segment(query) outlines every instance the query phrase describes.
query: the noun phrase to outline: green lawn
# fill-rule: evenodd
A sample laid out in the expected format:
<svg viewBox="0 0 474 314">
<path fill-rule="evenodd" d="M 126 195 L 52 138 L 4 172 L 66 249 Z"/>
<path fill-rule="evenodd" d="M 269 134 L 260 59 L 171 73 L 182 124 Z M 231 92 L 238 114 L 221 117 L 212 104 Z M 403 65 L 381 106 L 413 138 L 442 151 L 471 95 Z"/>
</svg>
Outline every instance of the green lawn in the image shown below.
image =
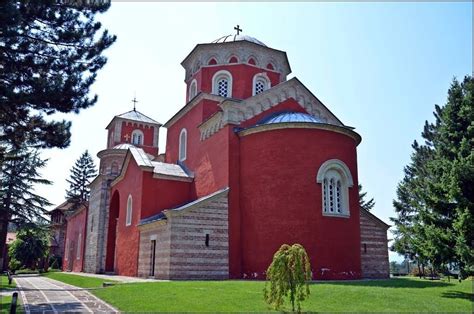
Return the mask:
<svg viewBox="0 0 474 314">
<path fill-rule="evenodd" d="M 456 281 L 432 281 L 413 278 L 400 278 L 391 280 L 375 281 L 329 282 L 318 282 L 311 285 L 311 298 L 303 303 L 303 311 L 334 312 L 466 312 L 471 313 L 473 309 L 472 304 L 473 293 L 472 288 L 472 281 L 467 280 L 460 283 Z M 122 311 L 133 312 L 152 312 L 163 311 L 174 312 L 192 311 L 239 312 L 268 311 L 269 309 L 264 302 L 262 290 L 265 282 L 255 281 L 175 281 L 173 282 L 161 282 L 122 284 L 101 289 L 94 289 L 90 292 Z M 70 277 L 76 275 L 55 274 L 57 280 L 67 278 L 67 282 L 73 284 Z"/>
<path fill-rule="evenodd" d="M 68 284 L 83 288 L 95 288 L 102 287 L 103 282 L 115 282 L 110 280 L 105 280 L 98 278 L 89 277 L 70 274 L 58 272 L 48 272 L 41 275 L 55 280 L 61 281 Z"/>
<path fill-rule="evenodd" d="M 4 295 L 0 295 L 0 313 L 9 313 L 12 297 L 12 295 L 13 291 L 6 296 Z M 11 285 L 8 284 L 8 277 L 5 275 L 0 275 L 0 292 L 3 292 L 11 290 L 15 288 L 16 286 L 15 282 L 13 281 Z M 19 295 L 18 297 L 18 303 L 17 301 L 18 306 L 17 311 L 21 311 L 21 299 Z"/>
</svg>

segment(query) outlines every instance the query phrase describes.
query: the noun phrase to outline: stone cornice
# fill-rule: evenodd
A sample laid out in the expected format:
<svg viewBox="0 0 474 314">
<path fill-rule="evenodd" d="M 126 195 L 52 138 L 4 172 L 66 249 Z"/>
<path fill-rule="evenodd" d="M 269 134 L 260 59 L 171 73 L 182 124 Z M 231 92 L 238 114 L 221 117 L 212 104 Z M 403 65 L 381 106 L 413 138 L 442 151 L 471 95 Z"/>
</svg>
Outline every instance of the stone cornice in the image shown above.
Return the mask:
<svg viewBox="0 0 474 314">
<path fill-rule="evenodd" d="M 288 99 L 293 99 L 310 114 L 327 124 L 344 127 L 344 124 L 315 96 L 296 78 L 290 80 L 279 84 L 257 95 L 241 101 L 226 99 L 220 103 L 220 107 L 223 113 L 216 114 L 199 126 L 201 134 L 201 140 L 205 140 L 217 132 L 227 124 L 237 125 L 244 121 L 248 120 L 273 107 Z"/>
<path fill-rule="evenodd" d="M 153 174 L 153 178 L 160 179 L 178 181 L 187 182 L 191 182 L 195 179 L 192 177 L 184 177 L 161 174 L 155 173 Z"/>
<path fill-rule="evenodd" d="M 326 130 L 335 132 L 343 134 L 353 138 L 357 146 L 361 141 L 360 135 L 349 128 L 348 127 L 322 123 L 294 122 L 284 122 L 280 123 L 265 124 L 241 130 L 238 134 L 242 137 L 245 136 L 257 133 L 275 130 L 284 129 L 315 129 Z"/>
<path fill-rule="evenodd" d="M 163 127 L 168 128 L 171 126 L 178 120 L 193 108 L 201 101 L 205 99 L 214 101 L 219 102 L 220 102 L 226 99 L 225 98 L 220 96 L 206 93 L 202 92 L 199 93 L 199 94 L 192 99 L 183 107 L 172 117 L 163 125 Z"/>
</svg>

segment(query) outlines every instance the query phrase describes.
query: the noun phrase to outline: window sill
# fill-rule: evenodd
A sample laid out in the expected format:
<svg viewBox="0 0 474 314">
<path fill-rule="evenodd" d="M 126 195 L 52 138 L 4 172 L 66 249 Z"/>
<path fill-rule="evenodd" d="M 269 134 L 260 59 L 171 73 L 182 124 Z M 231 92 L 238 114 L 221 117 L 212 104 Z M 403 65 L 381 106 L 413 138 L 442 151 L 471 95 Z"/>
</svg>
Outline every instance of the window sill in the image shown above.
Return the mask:
<svg viewBox="0 0 474 314">
<path fill-rule="evenodd" d="M 323 212 L 323 216 L 331 217 L 346 218 L 350 218 L 350 214 L 348 213 L 333 213 Z"/>
</svg>

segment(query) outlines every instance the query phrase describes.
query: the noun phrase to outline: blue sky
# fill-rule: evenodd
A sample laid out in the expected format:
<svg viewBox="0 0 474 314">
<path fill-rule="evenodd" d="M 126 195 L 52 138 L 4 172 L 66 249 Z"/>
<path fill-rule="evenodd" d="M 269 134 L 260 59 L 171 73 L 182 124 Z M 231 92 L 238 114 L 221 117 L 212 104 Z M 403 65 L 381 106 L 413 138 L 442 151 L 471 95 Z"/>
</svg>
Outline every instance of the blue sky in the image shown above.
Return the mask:
<svg viewBox="0 0 474 314">
<path fill-rule="evenodd" d="M 359 180 L 376 202 L 373 212 L 387 222 L 394 213 L 392 205 L 397 183 L 402 177 L 403 168 L 409 161 L 413 139 L 419 139 L 425 119 L 432 120 L 433 105 L 445 103 L 447 90 L 454 76 L 459 78 L 472 73 L 472 3 L 410 3 L 354 3 L 133 3 L 113 2 L 110 10 L 100 17 L 105 27 L 118 36 L 116 44 L 106 52 L 109 62 L 99 74 L 92 91 L 100 96 L 97 105 L 76 115 L 56 115 L 73 121 L 71 146 L 64 150 L 52 149 L 43 154 L 51 160 L 43 174 L 55 184 L 36 189 L 56 205 L 62 202 L 70 167 L 86 148 L 94 155 L 106 145 L 105 127 L 113 116 L 132 109 L 131 101 L 135 91 L 139 101 L 137 109 L 163 123 L 184 105 L 185 96 L 184 71 L 180 63 L 196 44 L 210 42 L 219 37 L 232 33 L 234 25 L 239 24 L 244 34 L 256 37 L 270 47 L 286 51 L 293 71 L 289 78 L 296 76 L 335 114 L 347 125 L 353 126 L 363 139 L 358 148 Z M 164 129 L 160 134 L 160 151 L 164 152 L 166 133 Z"/>
</svg>

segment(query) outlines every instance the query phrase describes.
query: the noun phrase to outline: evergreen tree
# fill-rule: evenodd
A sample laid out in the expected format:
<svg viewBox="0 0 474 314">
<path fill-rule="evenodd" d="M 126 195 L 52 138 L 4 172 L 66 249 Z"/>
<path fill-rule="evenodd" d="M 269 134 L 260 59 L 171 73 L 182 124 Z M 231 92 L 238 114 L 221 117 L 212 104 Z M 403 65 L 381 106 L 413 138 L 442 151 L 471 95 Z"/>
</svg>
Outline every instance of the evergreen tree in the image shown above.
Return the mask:
<svg viewBox="0 0 474 314">
<path fill-rule="evenodd" d="M 9 250 L 10 264 L 16 265 L 25 268 L 36 269 L 40 260 L 47 256 L 49 246 L 48 241 L 48 232 L 46 229 L 39 227 L 31 226 L 29 227 L 25 227 L 18 231 L 16 240 L 13 243 Z"/>
<path fill-rule="evenodd" d="M 362 192 L 363 187 L 362 186 L 359 182 L 358 188 L 359 194 L 359 203 L 360 207 L 368 211 L 370 211 L 375 205 L 375 203 L 374 198 L 369 199 L 371 200 L 366 201 L 365 198 L 367 196 L 367 192 Z"/>
<path fill-rule="evenodd" d="M 89 97 L 89 90 L 96 77 L 97 73 L 106 63 L 106 59 L 102 54 L 104 50 L 112 45 L 116 38 L 108 34 L 107 30 L 101 32 L 101 24 L 94 19 L 96 13 L 106 12 L 110 5 L 110 1 L 94 1 L 90 2 L 78 1 L 43 0 L 27 1 L 2 0 L 0 4 L 0 93 L 0 163 L 3 155 L 12 149 L 26 145 L 38 147 L 68 147 L 70 138 L 70 122 L 45 119 L 44 115 L 49 115 L 59 112 L 64 113 L 75 112 L 93 105 L 97 100 L 97 96 Z"/>
<path fill-rule="evenodd" d="M 448 92 L 448 98 L 445 107 L 435 106 L 435 123 L 426 122 L 422 135 L 425 142 L 423 146 L 415 142 L 413 146 L 414 151 L 410 165 L 405 168 L 405 177 L 397 188 L 397 199 L 393 202 L 398 217 L 392 219 L 396 228 L 393 249 L 412 259 L 431 264 L 432 268 L 437 271 L 445 271 L 450 264 L 457 264 L 461 271 L 461 277 L 465 278 L 468 272 L 473 270 L 473 246 L 474 240 L 473 236 L 474 224 L 473 220 L 474 204 L 474 79 L 468 75 L 461 84 L 455 79 Z"/>
<path fill-rule="evenodd" d="M 75 163 L 71 170 L 70 178 L 66 180 L 70 186 L 66 193 L 66 198 L 72 202 L 78 204 L 88 201 L 90 193 L 89 185 L 92 179 L 96 177 L 97 173 L 94 162 L 90 154 L 86 150 Z"/>
<path fill-rule="evenodd" d="M 5 160 L 0 167 L 0 239 L 6 239 L 9 222 L 13 222 L 19 225 L 33 221 L 44 221 L 42 214 L 45 213 L 45 207 L 52 205 L 44 198 L 34 193 L 34 188 L 36 184 L 51 184 L 51 182 L 42 178 L 39 172 L 46 164 L 46 160 L 42 160 L 39 156 L 38 152 L 25 149 L 18 149 L 5 156 Z M 0 253 L 4 250 L 5 240 L 0 243 Z M 0 254 L 0 265 L 3 265 L 2 256 Z"/>
</svg>

